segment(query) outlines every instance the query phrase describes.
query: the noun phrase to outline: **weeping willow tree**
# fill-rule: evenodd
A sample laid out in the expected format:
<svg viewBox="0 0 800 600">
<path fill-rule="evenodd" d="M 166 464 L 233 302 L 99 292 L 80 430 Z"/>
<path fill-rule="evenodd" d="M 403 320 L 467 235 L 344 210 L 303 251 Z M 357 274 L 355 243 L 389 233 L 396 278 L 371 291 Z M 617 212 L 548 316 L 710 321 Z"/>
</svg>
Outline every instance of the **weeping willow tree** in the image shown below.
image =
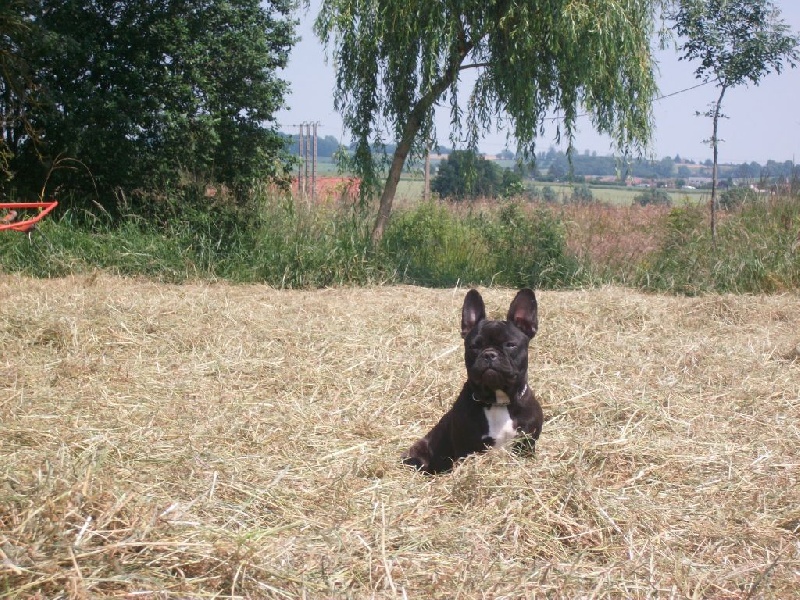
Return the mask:
<svg viewBox="0 0 800 600">
<path fill-rule="evenodd" d="M 323 0 L 314 28 L 334 64 L 336 74 L 335 107 L 357 142 L 352 161 L 367 190 L 378 188 L 382 164 L 374 157 L 373 144 L 388 134 L 396 144 L 382 193 L 372 239 L 379 241 L 389 217 L 399 178 L 408 155 L 420 156 L 434 135 L 433 112 L 438 103 L 450 103 L 452 136 L 466 136 L 469 147 L 475 148 L 481 135 L 495 125 L 504 125 L 516 141 L 519 156 L 532 157 L 537 136 L 543 134 L 546 115 L 556 112 L 560 117 L 556 137 L 565 136 L 571 147 L 578 117 L 585 112 L 596 130 L 610 135 L 622 152 L 642 151 L 651 133 L 652 119 L 651 105 L 656 91 L 650 45 L 655 9 L 660 0 Z M 462 112 L 458 85 L 466 71 L 475 71 L 474 83 Z"/>
</svg>

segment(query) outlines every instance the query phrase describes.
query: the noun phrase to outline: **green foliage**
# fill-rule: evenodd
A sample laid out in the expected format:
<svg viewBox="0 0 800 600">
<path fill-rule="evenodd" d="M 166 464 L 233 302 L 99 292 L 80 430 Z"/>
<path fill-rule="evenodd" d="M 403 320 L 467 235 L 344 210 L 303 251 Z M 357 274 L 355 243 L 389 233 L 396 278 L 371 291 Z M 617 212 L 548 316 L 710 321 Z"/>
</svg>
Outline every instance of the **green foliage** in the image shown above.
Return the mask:
<svg viewBox="0 0 800 600">
<path fill-rule="evenodd" d="M 161 210 L 159 219 L 128 215 L 112 225 L 102 221 L 88 222 L 70 209 L 60 219 L 45 219 L 31 237 L 15 232 L 0 232 L 0 270 L 22 272 L 33 276 L 52 277 L 101 269 L 125 275 L 141 275 L 164 281 L 177 282 L 195 279 L 226 279 L 239 282 L 263 282 L 282 287 L 322 287 L 332 285 L 382 283 L 383 266 L 369 254 L 370 243 L 366 221 L 350 212 L 296 205 L 292 199 L 270 191 L 256 190 L 245 204 L 218 201 L 209 211 L 192 205 L 190 196 L 184 204 L 175 200 Z"/>
<path fill-rule="evenodd" d="M 0 185 L 13 177 L 10 161 L 15 156 L 15 149 L 19 139 L 29 127 L 29 122 L 22 106 L 23 98 L 33 95 L 34 85 L 30 78 L 30 72 L 26 61 L 19 51 L 21 41 L 30 36 L 30 28 L 24 17 L 25 0 L 5 0 L 0 6 L 0 120 L 3 124 L 3 135 L 0 135 Z"/>
<path fill-rule="evenodd" d="M 397 212 L 380 245 L 372 246 L 369 215 L 346 208 L 307 205 L 270 191 L 255 190 L 244 205 L 217 200 L 212 211 L 195 210 L 188 195 L 181 209 L 164 208 L 161 221 L 129 215 L 114 224 L 89 218 L 75 210 L 43 220 L 31 236 L 12 231 L 0 231 L 0 272 L 18 272 L 41 277 L 55 277 L 98 270 L 171 282 L 200 279 L 266 283 L 273 286 L 293 288 L 394 283 L 410 283 L 429 286 L 494 285 L 514 287 L 561 288 L 617 282 L 659 292 L 694 294 L 710 292 L 757 293 L 800 289 L 800 249 L 796 238 L 800 227 L 800 202 L 791 198 L 758 199 L 728 214 L 721 224 L 716 247 L 710 237 L 702 207 L 688 204 L 659 217 L 660 212 L 627 206 L 647 222 L 640 231 L 651 237 L 627 236 L 632 230 L 618 229 L 590 238 L 602 244 L 645 244 L 654 249 L 624 250 L 624 260 L 600 247 L 594 259 L 576 257 L 570 248 L 576 245 L 575 226 L 597 222 L 609 209 L 598 204 L 565 208 L 505 201 L 478 209 L 444 203 L 423 203 Z"/>
<path fill-rule="evenodd" d="M 152 202 L 188 182 L 218 182 L 240 191 L 254 179 L 277 177 L 284 173 L 283 142 L 270 123 L 283 103 L 287 85 L 275 75 L 286 63 L 295 25 L 288 18 L 291 0 L 137 0 L 122 3 L 112 0 L 38 0 L 27 17 L 32 30 L 15 52 L 24 56 L 37 76 L 36 87 L 47 101 L 25 106 L 39 131 L 43 132 L 43 164 L 30 146 L 32 138 L 15 150 L 18 185 L 24 193 L 38 192 L 48 175 L 48 190 L 67 189 L 71 193 L 59 195 L 63 205 L 94 198 L 80 207 L 87 208 L 97 202 L 113 213 L 121 191 L 132 204 Z"/>
<path fill-rule="evenodd" d="M 669 193 L 662 189 L 658 188 L 650 188 L 634 196 L 633 202 L 641 206 L 653 205 L 662 206 L 672 206 L 672 199 Z"/>
<path fill-rule="evenodd" d="M 747 188 L 737 187 L 730 188 L 721 193 L 719 199 L 719 204 L 722 209 L 730 211 L 740 207 L 744 202 L 756 200 L 757 196 L 754 191 Z"/>
<path fill-rule="evenodd" d="M 431 182 L 431 190 L 443 198 L 449 198 L 458 200 L 480 198 L 496 198 L 500 196 L 507 197 L 522 192 L 522 186 L 521 177 L 516 173 L 507 169 L 502 169 L 499 165 L 480 156 L 471 151 L 453 151 L 448 157 L 439 164 L 437 173 Z"/>
<path fill-rule="evenodd" d="M 493 279 L 495 283 L 512 287 L 550 288 L 569 287 L 580 284 L 582 275 L 580 264 L 566 246 L 566 227 L 553 212 L 543 209 L 526 210 L 520 203 L 511 202 L 502 206 L 497 219 L 485 224 L 484 237 L 492 246 L 496 274 Z"/>
<path fill-rule="evenodd" d="M 517 170 L 507 169 L 503 169 L 502 174 L 502 179 L 500 195 L 504 198 L 512 198 L 522 196 L 525 192 L 525 188 L 520 174 Z"/>
<path fill-rule="evenodd" d="M 393 264 L 402 278 L 418 284 L 435 286 L 439 285 L 450 286 L 459 283 L 475 283 L 491 279 L 492 247 L 488 245 L 474 218 L 460 218 L 444 205 L 429 202 L 412 209 L 398 212 L 392 220 L 381 242 L 381 251 L 387 262 Z"/>
<path fill-rule="evenodd" d="M 547 203 L 554 203 L 558 201 L 558 196 L 554 189 L 550 186 L 543 186 L 542 191 L 542 199 Z"/>
<path fill-rule="evenodd" d="M 673 14 L 676 31 L 684 40 L 681 46 L 682 58 L 686 60 L 696 60 L 699 64 L 695 71 L 696 77 L 705 81 L 716 81 L 718 86 L 724 88 L 737 86 L 748 82 L 757 85 L 762 78 L 773 71 L 781 73 L 784 62 L 793 67 L 798 58 L 797 48 L 800 40 L 780 18 L 780 12 L 771 0 L 681 0 Z"/>
<path fill-rule="evenodd" d="M 530 286 L 540 288 L 567 287 L 580 283 L 581 267 L 566 247 L 566 231 L 560 220 L 549 211 L 527 209 L 515 201 L 502 204 L 497 212 L 459 215 L 444 205 L 429 203 L 410 210 L 400 211 L 392 221 L 382 241 L 381 249 L 386 261 L 394 263 L 399 273 L 411 282 L 424 285 L 489 284 L 517 287 Z"/>
<path fill-rule="evenodd" d="M 369 223 L 366 217 L 349 209 L 338 210 L 330 207 L 317 207 L 295 203 L 292 198 L 267 196 L 259 213 L 261 217 L 252 233 L 252 251 L 241 279 L 249 281 L 264 281 L 275 286 L 297 288 L 360 284 L 365 285 L 390 281 L 391 268 L 377 260 L 371 248 Z"/>
</svg>

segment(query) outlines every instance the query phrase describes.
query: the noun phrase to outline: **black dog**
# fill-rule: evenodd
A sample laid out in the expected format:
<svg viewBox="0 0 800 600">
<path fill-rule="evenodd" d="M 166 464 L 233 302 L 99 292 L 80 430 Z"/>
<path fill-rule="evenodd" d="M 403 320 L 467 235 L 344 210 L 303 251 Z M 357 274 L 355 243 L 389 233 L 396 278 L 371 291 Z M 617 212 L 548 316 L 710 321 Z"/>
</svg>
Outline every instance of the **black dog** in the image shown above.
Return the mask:
<svg viewBox="0 0 800 600">
<path fill-rule="evenodd" d="M 528 346 L 538 329 L 537 302 L 533 291 L 529 289 L 520 290 L 510 305 L 506 321 L 487 320 L 483 300 L 478 291 L 473 289 L 466 294 L 462 310 L 462 336 L 465 342 L 465 361 L 468 379 L 455 403 L 426 436 L 415 443 L 403 458 L 404 463 L 427 473 L 436 473 L 450 470 L 458 459 L 494 446 L 504 446 L 512 442 L 532 450 L 541 432 L 543 421 L 542 408 L 527 384 Z"/>
</svg>

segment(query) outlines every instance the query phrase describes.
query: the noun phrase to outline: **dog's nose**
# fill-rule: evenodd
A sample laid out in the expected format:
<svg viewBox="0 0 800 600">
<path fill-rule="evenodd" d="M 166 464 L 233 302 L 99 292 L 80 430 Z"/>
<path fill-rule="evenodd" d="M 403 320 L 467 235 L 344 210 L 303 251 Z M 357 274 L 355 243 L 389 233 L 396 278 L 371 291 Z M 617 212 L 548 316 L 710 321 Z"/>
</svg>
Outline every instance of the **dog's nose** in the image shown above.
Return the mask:
<svg viewBox="0 0 800 600">
<path fill-rule="evenodd" d="M 494 349 L 489 348 L 489 349 L 484 350 L 483 355 L 486 360 L 492 362 L 496 360 L 499 356 L 499 353 Z"/>
</svg>

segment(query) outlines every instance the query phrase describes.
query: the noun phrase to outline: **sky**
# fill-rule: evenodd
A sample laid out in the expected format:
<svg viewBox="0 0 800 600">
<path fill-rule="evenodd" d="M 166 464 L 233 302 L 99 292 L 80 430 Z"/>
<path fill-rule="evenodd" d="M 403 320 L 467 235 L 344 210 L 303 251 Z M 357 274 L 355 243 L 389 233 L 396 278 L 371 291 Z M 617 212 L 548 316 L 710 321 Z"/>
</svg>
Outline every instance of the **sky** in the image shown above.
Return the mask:
<svg viewBox="0 0 800 600">
<path fill-rule="evenodd" d="M 730 163 L 800 160 L 800 67 L 765 76 L 758 86 L 746 85 L 728 89 L 721 109 L 728 118 L 719 121 L 719 162 Z M 680 93 L 699 84 L 694 74 L 696 63 L 679 60 L 675 49 L 656 52 L 658 66 L 657 79 L 661 95 L 676 94 L 654 103 L 655 129 L 648 156 L 658 159 L 668 156 L 703 161 L 713 156 L 707 140 L 711 137 L 711 118 L 695 116 L 697 111 L 705 112 L 718 95 L 717 87 L 711 84 Z M 296 134 L 298 123 L 319 122 L 318 135 L 322 137 L 330 135 L 347 143 L 351 136 L 343 128 L 341 119 L 332 106 L 335 78 L 333 65 L 326 61 L 324 48 L 311 30 L 321 0 L 311 0 L 309 10 L 296 13 L 300 23 L 296 31 L 301 40 L 292 48 L 289 63 L 280 76 L 291 85 L 285 102 L 289 108 L 276 113 L 280 131 Z M 614 153 L 609 139 L 594 132 L 588 117 L 579 120 L 574 146 L 578 152 L 591 151 L 603 156 Z M 775 0 L 784 21 L 796 33 L 800 32 L 800 3 L 796 0 Z M 493 132 L 483 138 L 479 145 L 480 151 L 490 154 L 498 153 L 508 146 L 515 148 L 513 140 L 509 143 L 505 132 Z M 445 107 L 435 115 L 440 144 L 449 146 L 449 107 Z M 537 151 L 551 148 L 566 149 L 565 144 L 558 145 L 548 131 L 546 136 L 536 140 Z"/>
</svg>

